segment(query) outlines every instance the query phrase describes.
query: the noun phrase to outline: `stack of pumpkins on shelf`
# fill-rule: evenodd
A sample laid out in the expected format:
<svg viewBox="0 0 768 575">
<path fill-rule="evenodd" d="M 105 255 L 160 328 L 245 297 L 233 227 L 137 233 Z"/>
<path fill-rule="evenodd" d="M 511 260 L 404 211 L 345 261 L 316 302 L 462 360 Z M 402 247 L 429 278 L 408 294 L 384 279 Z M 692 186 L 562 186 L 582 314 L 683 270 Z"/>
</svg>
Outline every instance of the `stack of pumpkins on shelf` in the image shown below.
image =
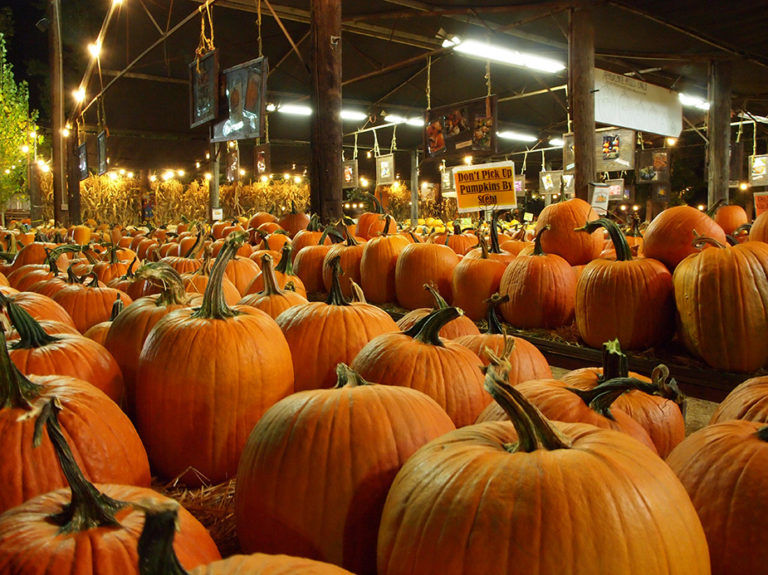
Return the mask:
<svg viewBox="0 0 768 575">
<path fill-rule="evenodd" d="M 132 231 L 85 226 L 49 232 L 68 236 L 69 244 L 9 231 L 3 241 L 14 255 L 0 277 L 0 303 L 5 329 L 0 350 L 0 528 L 0 573 L 317 573 L 398 574 L 617 573 L 759 573 L 768 559 L 768 542 L 762 533 L 764 464 L 768 465 L 767 378 L 746 381 L 722 404 L 711 425 L 685 439 L 684 398 L 663 365 L 648 378 L 629 372 L 622 349 L 652 346 L 673 335 L 677 308 L 680 339 L 707 360 L 709 339 L 727 331 L 735 349 L 719 350 L 725 361 L 744 361 L 733 369 L 754 369 L 766 363 L 752 330 L 765 329 L 767 245 L 754 240 L 727 247 L 725 231 L 705 214 L 676 207 L 663 213 L 647 228 L 640 257 L 613 222 L 594 218 L 587 203 L 572 199 L 545 209 L 532 238 L 504 238 L 494 222 L 484 233 L 402 231 L 389 217 L 366 213 L 356 222 L 321 228 L 315 218 L 292 213 L 280 221 L 265 213 L 244 221 Z M 193 487 L 235 479 L 234 524 L 243 554 L 223 559 L 203 526 L 178 503 L 150 489 L 151 476 Z M 505 334 L 498 315 L 520 327 L 555 327 L 573 319 L 585 343 L 604 348 L 604 366 L 571 371 L 557 379 L 535 346 Z M 377 305 L 389 301 L 411 310 L 397 323 Z M 472 320 L 486 319 L 486 333 Z"/>
</svg>

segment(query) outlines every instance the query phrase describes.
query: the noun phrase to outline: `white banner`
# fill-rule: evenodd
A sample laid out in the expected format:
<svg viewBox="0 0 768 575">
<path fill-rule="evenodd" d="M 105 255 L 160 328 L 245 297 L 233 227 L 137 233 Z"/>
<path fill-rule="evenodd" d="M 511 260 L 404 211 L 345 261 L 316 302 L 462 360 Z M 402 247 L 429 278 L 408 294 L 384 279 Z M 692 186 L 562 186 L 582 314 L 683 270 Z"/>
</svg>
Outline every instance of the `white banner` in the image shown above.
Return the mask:
<svg viewBox="0 0 768 575">
<path fill-rule="evenodd" d="M 595 68 L 595 121 L 603 123 L 671 137 L 678 137 L 682 130 L 682 106 L 677 92 L 641 81 L 634 78 Z"/>
</svg>

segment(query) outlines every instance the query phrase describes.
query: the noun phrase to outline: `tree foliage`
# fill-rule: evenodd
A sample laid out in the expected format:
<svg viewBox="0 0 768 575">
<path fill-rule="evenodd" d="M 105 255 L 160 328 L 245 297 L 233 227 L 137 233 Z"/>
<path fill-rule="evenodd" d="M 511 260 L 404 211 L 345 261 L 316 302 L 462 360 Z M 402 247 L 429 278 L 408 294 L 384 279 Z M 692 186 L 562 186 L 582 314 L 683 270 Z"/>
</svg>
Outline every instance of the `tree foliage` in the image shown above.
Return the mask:
<svg viewBox="0 0 768 575">
<path fill-rule="evenodd" d="M 24 146 L 32 147 L 30 133 L 37 130 L 36 122 L 37 116 L 36 110 L 30 114 L 28 84 L 24 81 L 16 82 L 12 65 L 8 62 L 4 34 L 0 33 L 0 206 L 4 211 L 4 206 L 13 194 L 26 191 L 27 167 L 30 151 L 24 152 Z"/>
</svg>

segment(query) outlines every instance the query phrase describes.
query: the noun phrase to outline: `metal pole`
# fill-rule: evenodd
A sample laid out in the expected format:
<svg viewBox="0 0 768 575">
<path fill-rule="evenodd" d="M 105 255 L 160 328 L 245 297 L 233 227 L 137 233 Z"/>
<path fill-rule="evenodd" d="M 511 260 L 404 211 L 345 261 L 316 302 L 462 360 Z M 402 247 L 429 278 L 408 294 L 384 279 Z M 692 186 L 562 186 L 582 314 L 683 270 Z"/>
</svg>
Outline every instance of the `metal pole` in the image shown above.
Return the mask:
<svg viewBox="0 0 768 575">
<path fill-rule="evenodd" d="M 64 111 L 63 100 L 64 96 L 62 59 L 61 28 L 61 7 L 60 0 L 49 0 L 49 8 L 51 24 L 49 39 L 49 45 L 51 72 L 52 118 L 52 128 L 53 160 L 52 164 L 53 176 L 53 207 L 54 219 L 57 224 L 66 225 L 68 205 L 63 194 L 66 171 L 65 160 L 65 148 L 63 132 L 64 126 Z"/>
</svg>

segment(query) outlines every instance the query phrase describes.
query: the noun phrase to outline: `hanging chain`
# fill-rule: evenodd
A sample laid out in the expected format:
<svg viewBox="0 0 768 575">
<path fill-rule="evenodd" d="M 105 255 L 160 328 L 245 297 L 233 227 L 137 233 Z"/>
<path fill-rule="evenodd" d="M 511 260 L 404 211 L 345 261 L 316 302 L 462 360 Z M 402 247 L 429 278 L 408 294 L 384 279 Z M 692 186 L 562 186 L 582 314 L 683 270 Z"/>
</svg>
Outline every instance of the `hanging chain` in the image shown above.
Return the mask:
<svg viewBox="0 0 768 575">
<path fill-rule="evenodd" d="M 486 72 L 484 77 L 486 82 L 487 90 L 487 96 L 490 97 L 492 93 L 491 74 L 491 63 L 489 59 L 486 63 Z"/>
<path fill-rule="evenodd" d="M 377 132 L 374 128 L 373 132 L 374 138 L 374 150 L 373 148 L 374 153 L 374 157 L 379 157 L 380 153 L 379 145 L 378 141 Z"/>
<path fill-rule="evenodd" d="M 392 153 L 397 150 L 396 139 L 397 124 L 396 123 L 393 127 L 393 132 L 390 149 L 390 153 Z"/>
<path fill-rule="evenodd" d="M 541 156 L 542 164 L 541 171 L 545 171 L 546 170 L 545 161 L 545 153 L 543 149 L 541 151 Z"/>
<path fill-rule="evenodd" d="M 358 133 L 356 132 L 354 136 L 354 137 L 353 160 L 357 160 L 358 156 Z"/>
<path fill-rule="evenodd" d="M 427 67 L 426 90 L 426 110 L 431 110 L 431 70 L 432 58 L 430 55 L 428 58 Z"/>
<path fill-rule="evenodd" d="M 258 40 L 258 51 L 259 57 L 263 57 L 262 38 L 262 19 L 261 0 L 257 0 L 257 22 L 258 36 L 257 34 Z"/>
</svg>

